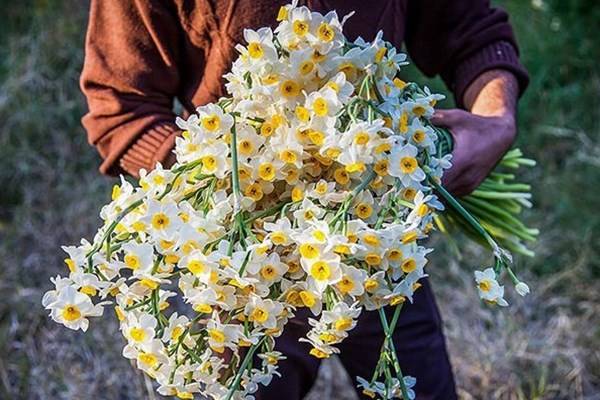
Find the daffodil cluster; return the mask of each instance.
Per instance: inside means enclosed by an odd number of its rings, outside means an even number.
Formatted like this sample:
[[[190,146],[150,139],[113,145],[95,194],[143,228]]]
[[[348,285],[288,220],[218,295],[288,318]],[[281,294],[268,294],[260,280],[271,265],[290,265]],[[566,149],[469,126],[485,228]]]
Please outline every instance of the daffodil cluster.
[[[401,81],[397,75],[406,58],[378,35],[372,42],[346,40],[342,33],[343,23],[333,11],[324,16],[293,4],[281,8],[278,27],[244,31],[245,44],[236,47],[240,55],[225,78],[230,97],[197,108],[197,112],[176,122],[183,132],[176,142],[177,163],[171,168],[143,171],[136,187],[124,179],[113,189],[112,200],[99,213],[104,222],[92,242],[82,241],[79,246],[65,247],[69,276],[54,278],[56,288],[45,295],[44,302],[54,320],[72,329],[88,329],[88,317],[100,316],[105,305],[114,307],[127,343],[122,353],[158,382],[160,394],[189,399],[202,395],[217,399],[250,398],[260,385],[267,385],[277,372],[277,362],[286,356],[274,350],[274,342],[298,309],[307,308],[312,314],[310,331],[304,340],[312,345],[311,354],[322,359],[338,352],[337,346],[354,327],[362,310],[379,310],[386,334],[394,330],[398,313],[388,322],[381,308],[410,302],[424,275],[429,251],[423,242],[433,228],[436,212],[443,209],[433,190],[450,164],[450,157],[437,149],[438,134],[428,121],[440,96]],[[385,398],[413,398],[414,379],[402,376],[391,341],[382,346],[382,359],[372,379],[360,381],[366,392]],[[502,303],[502,292],[487,273],[477,281],[487,300]]]

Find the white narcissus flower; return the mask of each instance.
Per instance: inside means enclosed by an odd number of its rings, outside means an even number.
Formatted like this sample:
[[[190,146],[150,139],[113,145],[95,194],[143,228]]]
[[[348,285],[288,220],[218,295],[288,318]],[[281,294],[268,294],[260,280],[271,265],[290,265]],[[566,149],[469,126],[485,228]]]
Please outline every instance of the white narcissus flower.
[[[480,297],[486,302],[503,306],[508,306],[508,304],[504,298],[504,287],[499,284],[496,279],[496,274],[492,268],[488,268],[483,271],[475,271],[474,273]]]
[[[413,182],[417,183],[423,181],[426,176],[417,159],[418,151],[417,147],[410,144],[407,144],[403,146],[394,146],[391,153],[389,168],[389,174],[400,179],[403,185],[408,186],[413,186]]]
[[[253,322],[255,326],[261,326],[267,329],[272,329],[276,327],[277,318],[279,317],[283,310],[282,304],[269,299],[263,299],[257,296],[251,296],[243,311],[250,321]]]
[[[342,277],[342,273],[340,265],[340,258],[337,254],[331,253],[324,253],[313,258],[302,257],[301,264],[308,276],[307,282],[309,287],[319,293],[323,293],[328,286],[338,283]]]
[[[124,335],[130,343],[137,345],[148,343],[155,339],[155,331],[157,324],[156,318],[150,314],[146,313],[141,313],[131,312],[127,314],[127,318],[121,326]]]
[[[94,305],[89,296],[78,291],[73,286],[65,286],[54,292],[49,292],[45,294],[42,303],[46,309],[50,310],[50,315],[54,321],[60,323],[73,330],[78,330],[87,331],[89,324],[88,317],[95,317],[103,315],[103,306],[110,302],[102,302]]]
[[[199,117],[198,121],[201,129],[200,135],[204,135],[204,141],[208,142],[210,140],[226,133],[229,133],[233,125],[234,121],[233,117],[229,114],[224,112],[222,108],[215,104],[206,104],[208,105],[201,106],[196,109]]]

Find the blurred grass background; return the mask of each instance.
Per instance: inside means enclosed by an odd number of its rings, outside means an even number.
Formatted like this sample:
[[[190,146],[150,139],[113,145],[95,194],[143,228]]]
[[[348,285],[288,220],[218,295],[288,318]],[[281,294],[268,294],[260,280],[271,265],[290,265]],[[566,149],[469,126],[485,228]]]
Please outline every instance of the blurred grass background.
[[[485,261],[476,247],[465,245],[462,260],[456,260],[443,246],[437,250],[429,270],[442,312],[460,396],[464,399],[600,399],[600,199],[600,80],[598,30],[600,26],[600,6],[593,0],[505,0],[493,2],[509,10],[520,43],[522,58],[531,73],[531,85],[520,103],[519,146],[540,164],[524,176],[534,187],[535,208],[526,214],[527,220],[542,231],[534,259],[517,259],[518,268],[532,286],[533,295],[519,300],[511,289],[507,296],[513,303],[509,309],[495,310],[479,305],[470,270]],[[98,225],[98,208],[107,201],[114,180],[97,175],[98,156],[88,145],[79,121],[86,108],[78,87],[87,6],[79,0],[25,0],[8,4],[3,0],[0,34],[0,399],[154,399],[150,384],[119,355],[123,344],[112,315],[93,325],[88,335],[71,332],[49,321],[40,305],[42,293],[50,288],[49,276],[64,272],[60,246],[92,235]],[[312,398],[329,399],[353,398],[347,379],[335,361],[325,365]],[[426,81],[436,91],[445,91],[439,80]],[[414,70],[407,75],[423,82]]]

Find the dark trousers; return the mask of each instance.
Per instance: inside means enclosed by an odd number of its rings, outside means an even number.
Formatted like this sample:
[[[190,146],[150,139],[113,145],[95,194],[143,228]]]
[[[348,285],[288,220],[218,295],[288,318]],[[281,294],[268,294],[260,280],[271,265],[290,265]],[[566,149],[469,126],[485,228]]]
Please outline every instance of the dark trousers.
[[[438,309],[428,281],[424,280],[423,287],[416,291],[413,304],[407,303],[403,307],[394,335],[394,341],[403,374],[413,376],[418,380],[415,389],[417,400],[451,400],[456,399],[455,385],[447,353]],[[261,386],[256,396],[257,400],[298,400],[303,398],[310,390],[317,377],[320,360],[308,354],[311,346],[298,340],[310,329],[306,318],[313,315],[305,309],[301,309],[286,327],[283,334],[276,340],[276,349],[286,355],[288,359],[280,361],[279,370],[281,377],[274,377],[270,385],[266,387]],[[378,312],[362,312],[357,325],[338,347],[341,352],[339,357],[355,386],[355,376],[361,376],[369,381],[375,368],[383,341],[383,333]],[[393,313],[392,308],[385,310],[390,321]],[[357,390],[360,400],[368,398]]]

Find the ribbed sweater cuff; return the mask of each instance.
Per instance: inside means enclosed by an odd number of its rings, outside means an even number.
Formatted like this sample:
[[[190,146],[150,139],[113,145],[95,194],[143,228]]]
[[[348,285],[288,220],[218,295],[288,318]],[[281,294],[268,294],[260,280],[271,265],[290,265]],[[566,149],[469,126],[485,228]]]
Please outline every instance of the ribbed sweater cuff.
[[[128,173],[134,176],[139,176],[139,170],[142,168],[149,171],[155,168],[157,162],[164,163],[167,157],[174,147],[175,139],[180,131],[173,123],[162,122],[154,125],[140,136],[124,154],[120,160],[120,167]]]
[[[454,85],[453,89],[456,102],[459,107],[463,107],[463,97],[466,90],[471,83],[480,75],[488,70],[497,69],[502,69],[507,70],[513,73],[517,79],[519,84],[519,94],[522,94],[528,84],[529,80],[527,72],[519,60],[516,48],[510,42],[504,41],[499,41],[490,44],[468,57],[459,64],[454,73]]]

